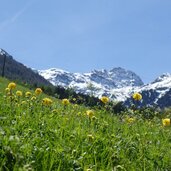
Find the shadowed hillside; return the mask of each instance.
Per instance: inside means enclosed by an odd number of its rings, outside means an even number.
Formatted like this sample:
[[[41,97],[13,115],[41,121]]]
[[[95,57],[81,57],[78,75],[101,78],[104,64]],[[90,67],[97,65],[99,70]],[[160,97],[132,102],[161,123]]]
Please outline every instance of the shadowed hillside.
[[[48,82],[48,81],[38,74],[33,71],[31,70],[33,69],[28,68],[22,64],[13,59],[13,57],[8,54],[8,53],[1,49],[0,50],[0,75],[2,75],[2,71],[4,59],[5,56],[6,58],[6,60],[4,72],[4,76],[8,78],[8,79],[21,81],[21,82],[30,84],[39,86],[42,85],[49,86],[52,84]]]

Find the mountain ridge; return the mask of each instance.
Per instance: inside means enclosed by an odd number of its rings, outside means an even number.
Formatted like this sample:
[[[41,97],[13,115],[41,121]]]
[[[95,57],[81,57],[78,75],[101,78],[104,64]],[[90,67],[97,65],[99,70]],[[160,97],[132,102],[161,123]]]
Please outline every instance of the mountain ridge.
[[[100,97],[104,95],[109,97],[114,100],[119,101],[123,101],[125,105],[129,105],[133,102],[131,97],[134,92],[140,92],[143,96],[143,100],[141,103],[142,106],[153,106],[157,105],[161,107],[161,108],[165,107],[166,101],[165,103],[166,97],[171,97],[170,93],[171,91],[171,73],[165,73],[160,76],[150,83],[146,84],[143,83],[140,77],[133,72],[128,70],[126,70],[120,67],[117,67],[110,70],[109,71],[105,69],[99,70],[94,70],[88,73],[71,73],[68,71],[60,70],[62,69],[53,68],[45,70],[38,70],[38,73],[48,80],[53,84],[63,86],[67,88],[73,88],[76,92],[80,92],[84,94],[88,94],[91,95],[91,92],[95,97]],[[167,107],[171,105],[171,101],[167,102]]]
[[[135,73],[129,70],[124,69],[120,67],[116,67],[110,70],[103,69],[101,70],[94,70],[90,72],[86,73],[70,73],[69,71],[65,71],[61,69],[53,68],[46,70],[33,70],[27,67],[21,63],[16,61],[15,59],[4,50],[0,48],[0,73],[2,73],[4,59],[6,56],[5,71],[5,77],[14,80],[21,80],[26,83],[31,83],[31,84],[52,86],[52,84],[61,86],[67,88],[73,89],[76,93],[80,93],[90,95],[92,95],[96,97],[107,96],[111,99],[117,101],[122,101],[125,105],[130,106],[132,102],[132,98],[131,97],[133,93],[137,92],[142,93],[143,99],[139,105],[144,106],[157,106],[161,108],[167,107],[171,106],[171,73],[165,73],[160,76],[150,83],[144,84],[140,77]]]
[[[13,80],[22,81],[24,83],[26,83],[39,86],[45,85],[46,86],[51,86],[52,84],[43,77],[38,74],[39,73],[35,73],[32,69],[27,67],[23,64],[17,61],[10,55],[4,50],[0,48],[0,73],[2,73],[4,61],[5,60],[4,75],[6,77],[9,79]],[[2,75],[3,77],[3,74]]]
[[[77,80],[76,81],[81,83],[86,82],[91,82],[95,81],[97,83],[102,83],[106,85],[106,86],[110,83],[112,87],[117,88],[130,85],[135,86],[143,85],[144,84],[140,77],[133,72],[128,70],[126,70],[120,67],[118,67],[108,71],[106,69],[98,70],[94,70],[90,72],[86,73],[74,73],[56,68],[52,68],[45,70],[38,70],[38,73],[50,81],[55,85],[69,86],[73,80]],[[59,81],[59,77],[60,79],[62,75],[63,76],[62,79],[64,80],[61,80],[62,82]],[[63,77],[65,77],[66,80],[65,81]]]

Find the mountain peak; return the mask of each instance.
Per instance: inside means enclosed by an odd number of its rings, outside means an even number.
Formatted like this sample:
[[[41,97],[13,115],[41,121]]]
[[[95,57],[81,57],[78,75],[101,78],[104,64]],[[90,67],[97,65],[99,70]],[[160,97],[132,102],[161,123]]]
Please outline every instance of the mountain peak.
[[[164,73],[158,78],[166,78],[171,77],[171,74],[169,73]]]
[[[55,72],[53,73],[57,72],[61,72],[68,73],[70,72],[57,68],[51,68],[45,71],[50,72]]]
[[[10,57],[10,56],[6,51],[1,48],[0,49],[0,55],[4,55],[8,57]]]
[[[143,85],[143,83],[139,76],[134,73],[134,72],[126,70],[120,67],[116,67],[109,71],[105,69],[98,70],[94,70],[88,73],[70,73],[70,72],[55,68],[53,68],[45,70],[38,70],[39,74],[49,81],[54,85],[57,85],[65,87],[70,87],[74,88],[76,92],[87,94],[91,93],[92,90],[89,89],[89,84],[91,84],[93,88],[94,94],[94,95],[98,96],[107,95],[111,96],[111,91],[113,91],[113,89],[120,89],[126,87],[132,87],[139,86]]]
[[[112,79],[117,79],[119,83],[120,82],[125,82],[127,86],[142,86],[144,84],[140,77],[138,75],[131,71],[120,67],[118,67],[111,69],[109,72],[109,73]]]
[[[156,79],[155,79],[153,83],[161,82],[165,80],[169,80],[167,79],[171,80],[171,74],[169,73],[163,73],[163,74]]]
[[[117,72],[122,71],[126,71],[124,68],[120,67],[115,67],[111,69],[110,72]]]
[[[103,69],[99,70],[95,69],[91,72],[94,73],[106,73],[109,72],[105,69]]]

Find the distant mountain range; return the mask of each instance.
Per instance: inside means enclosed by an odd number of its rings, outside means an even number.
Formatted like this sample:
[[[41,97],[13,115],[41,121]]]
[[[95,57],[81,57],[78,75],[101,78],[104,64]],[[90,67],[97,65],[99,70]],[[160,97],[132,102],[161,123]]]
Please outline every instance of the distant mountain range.
[[[19,80],[25,83],[40,86],[40,85],[49,86],[60,86],[73,89],[75,92],[80,93],[91,95],[98,97],[100,97],[104,95],[116,101],[122,101],[126,105],[130,105],[132,101],[131,95],[135,92],[140,92],[144,98],[140,104],[142,106],[157,106],[162,108],[171,106],[171,74],[167,73],[160,76],[152,82],[148,84],[144,84],[140,77],[132,71],[126,70],[120,67],[114,68],[109,71],[105,69],[99,70],[94,70],[88,73],[72,73],[61,69],[53,68],[45,70],[34,70],[27,67],[21,63],[14,60],[12,56],[8,54],[4,49],[0,49],[0,75],[2,72],[4,57],[6,58],[5,68],[4,72],[4,76],[12,80]]]
[[[114,100],[119,101],[123,101],[125,105],[129,105],[132,101],[131,97],[134,92],[139,92],[143,95],[143,99],[140,105],[145,106],[158,106],[162,108],[171,106],[171,74],[167,73],[160,76],[155,80],[149,84],[144,85],[143,81],[141,79],[138,75],[131,71],[118,67],[108,71],[104,69],[100,70],[95,70],[89,73],[70,73],[70,72],[55,68],[44,70],[38,70],[38,73],[54,85],[59,85],[65,87],[73,88],[76,92],[80,92],[86,94],[91,94],[97,97],[100,97],[104,95],[109,97]]]
[[[143,86],[142,87],[138,87],[134,90],[137,92],[139,92],[141,93],[143,97],[143,101],[141,102],[141,106],[154,106],[162,108],[167,107],[171,107],[171,74],[167,73],[160,76],[151,83]],[[132,99],[128,98],[127,100],[126,98],[125,104],[129,104],[128,105],[131,103]]]
[[[85,94],[94,95],[98,97],[104,95],[116,100],[120,101],[124,101],[128,97],[129,97],[127,89],[129,88],[142,86],[144,84],[143,83],[139,76],[137,76],[134,72],[125,70],[125,69],[119,67],[117,68],[113,68],[113,69],[109,71],[102,69],[104,70],[95,70],[89,73],[83,73],[85,74],[77,73],[70,73],[70,72],[55,68],[53,68],[46,70],[38,70],[38,73],[53,84],[53,85],[67,87],[74,89],[77,92]]]

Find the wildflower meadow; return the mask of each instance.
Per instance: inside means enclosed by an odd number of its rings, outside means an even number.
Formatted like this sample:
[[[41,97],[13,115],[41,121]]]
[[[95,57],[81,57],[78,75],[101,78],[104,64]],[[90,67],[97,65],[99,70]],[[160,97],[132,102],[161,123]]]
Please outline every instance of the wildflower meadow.
[[[105,104],[101,107],[97,106],[92,108],[81,105],[70,103],[71,99],[65,99],[61,100],[48,96],[43,93],[42,89],[38,87],[34,90],[30,90],[6,79],[0,78],[0,170],[5,171],[65,171],[143,171],[171,171],[171,133],[170,112],[166,111],[136,108],[129,108],[119,114],[108,110],[108,104],[113,102],[107,97],[102,97],[101,101]],[[139,101],[143,99],[140,93],[136,93],[131,97],[135,100]]]

